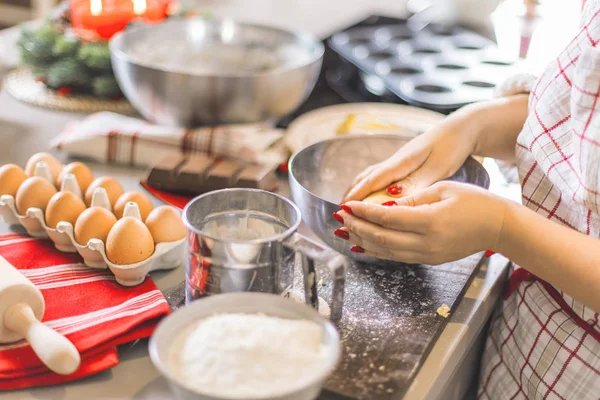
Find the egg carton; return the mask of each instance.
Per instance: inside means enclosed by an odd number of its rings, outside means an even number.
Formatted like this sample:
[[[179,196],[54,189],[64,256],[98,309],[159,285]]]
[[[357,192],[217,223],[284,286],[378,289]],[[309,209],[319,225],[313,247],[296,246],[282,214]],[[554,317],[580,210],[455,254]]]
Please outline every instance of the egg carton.
[[[185,256],[185,239],[181,239],[177,241],[156,244],[153,255],[144,261],[133,264],[125,265],[120,265],[112,263],[107,257],[104,242],[98,239],[92,239],[84,246],[80,245],[75,239],[73,225],[68,222],[59,222],[56,229],[62,234],[67,236],[76,250],[82,257],[86,265],[91,268],[98,269],[104,269],[108,268],[115,276],[117,282],[124,286],[135,286],[143,282],[146,276],[151,272],[157,270],[167,270],[176,268],[181,265],[182,261]],[[134,216],[127,207],[134,206],[139,217],[139,210],[136,203],[128,203],[126,208],[124,216]]]
[[[24,216],[18,213],[13,195],[2,195],[0,199],[0,214],[6,223],[13,225],[20,224],[24,227],[29,235],[36,238],[49,238],[59,251],[70,253],[79,253],[83,259],[86,266],[96,269],[110,269],[115,276],[117,282],[124,286],[133,286],[141,284],[150,271],[174,269],[181,265],[185,255],[185,238],[177,241],[156,244],[154,252],[148,259],[135,264],[123,265],[113,264],[106,255],[105,243],[98,239],[92,239],[85,245],[80,244],[75,240],[73,224],[63,221],[58,223],[56,229],[46,226],[44,212],[38,208],[29,208]],[[104,188],[97,188],[93,194],[91,206],[102,207],[112,211],[107,192]],[[60,191],[70,191],[82,199],[82,194],[74,174],[65,174]],[[125,207],[123,216],[142,220],[139,207],[136,203],[130,202]],[[52,182],[52,178],[46,163],[40,162],[36,167],[35,176],[40,176]]]
[[[517,71],[516,60],[503,54],[493,42],[483,36],[458,26],[445,26],[433,24],[416,29],[408,24],[406,20],[399,20],[397,24],[351,28],[333,35],[328,42],[331,48],[362,71],[362,76],[366,85],[376,91],[389,90],[407,103],[443,111],[456,109],[466,104],[492,98],[496,86]]]

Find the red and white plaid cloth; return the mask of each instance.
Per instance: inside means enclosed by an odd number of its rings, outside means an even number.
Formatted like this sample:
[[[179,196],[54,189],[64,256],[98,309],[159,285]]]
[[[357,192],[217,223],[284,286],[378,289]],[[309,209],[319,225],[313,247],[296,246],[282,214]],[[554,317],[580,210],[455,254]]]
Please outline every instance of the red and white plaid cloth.
[[[109,270],[96,270],[86,267],[78,255],[58,252],[50,241],[14,234],[0,237],[0,254],[40,289],[45,299],[46,309],[43,321],[72,341],[80,353],[82,360],[80,368],[73,375],[63,376],[50,372],[40,361],[26,342],[22,341],[11,344],[0,345],[0,391],[67,382],[89,376],[113,367],[118,364],[117,346],[121,344],[150,336],[160,318],[168,314],[170,309],[163,295],[149,278],[139,286],[129,288],[118,285]]]
[[[186,154],[203,154],[240,159],[247,162],[275,166],[287,161],[289,152],[282,140],[284,132],[265,123],[230,125],[187,129],[149,124],[145,121],[109,112],[97,112],[80,121],[72,122],[66,126],[64,131],[51,141],[52,147],[66,152],[73,156],[91,159],[98,162],[124,164],[134,166],[147,167],[168,156]]]
[[[524,204],[551,220],[594,237],[600,237],[600,50],[600,0],[588,0],[582,16],[582,27],[578,35],[550,65],[531,90],[528,119],[517,141],[517,156]],[[599,314],[522,269],[516,269],[512,275],[502,308],[493,319],[483,359],[479,393],[480,399],[600,399],[600,333]],[[548,268],[561,268],[559,264]]]

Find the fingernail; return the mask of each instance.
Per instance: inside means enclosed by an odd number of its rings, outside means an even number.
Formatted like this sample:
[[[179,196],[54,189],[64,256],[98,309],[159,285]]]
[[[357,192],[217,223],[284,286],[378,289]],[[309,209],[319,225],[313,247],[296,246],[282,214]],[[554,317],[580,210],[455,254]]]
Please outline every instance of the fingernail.
[[[392,184],[385,190],[391,195],[400,195],[402,192],[402,187],[396,184]]]
[[[340,206],[342,210],[351,215],[355,215],[354,214],[351,208],[348,206],[344,204]]]
[[[485,257],[489,257],[488,258],[497,253],[494,253],[496,252],[490,250],[486,250],[485,253]]]
[[[354,253],[364,253],[365,251],[362,247],[356,246],[352,246],[354,247],[351,247],[350,251]]]
[[[332,217],[337,221],[342,224],[344,223],[343,217],[336,212],[334,212],[333,214],[332,212]]]
[[[388,201],[381,204],[383,206],[395,206],[397,205],[395,201]]]
[[[336,229],[333,234],[339,238],[346,240],[349,240],[349,232],[346,231],[341,229]]]

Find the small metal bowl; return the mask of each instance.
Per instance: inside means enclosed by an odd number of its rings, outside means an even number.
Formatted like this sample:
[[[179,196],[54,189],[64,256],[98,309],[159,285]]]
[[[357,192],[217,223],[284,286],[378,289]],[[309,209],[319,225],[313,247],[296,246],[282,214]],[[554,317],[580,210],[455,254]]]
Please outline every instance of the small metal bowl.
[[[306,305],[297,303],[292,300],[274,294],[256,293],[230,293],[211,296],[205,299],[197,300],[172,314],[161,322],[151,338],[149,345],[149,351],[151,359],[157,369],[168,381],[172,391],[176,398],[183,400],[230,400],[226,398],[218,398],[194,391],[178,381],[169,369],[168,360],[173,343],[173,339],[187,327],[200,320],[216,314],[229,313],[260,313],[281,318],[310,320],[323,327],[323,343],[331,350],[327,368],[322,369],[323,373],[307,386],[296,391],[288,393],[278,397],[261,397],[260,400],[311,400],[317,398],[322,389],[326,378],[335,368],[340,358],[340,341],[338,333],[332,323],[322,317],[313,309]]]
[[[157,25],[148,25],[133,27],[114,36],[109,43],[113,69],[121,90],[136,109],[149,121],[165,125],[191,127],[208,124],[252,123],[283,117],[296,109],[308,96],[313,89],[321,69],[324,47],[319,40],[307,34],[289,32],[269,27],[239,23],[228,20],[218,21],[197,18],[193,19],[176,19]],[[265,59],[273,61],[267,66]]]

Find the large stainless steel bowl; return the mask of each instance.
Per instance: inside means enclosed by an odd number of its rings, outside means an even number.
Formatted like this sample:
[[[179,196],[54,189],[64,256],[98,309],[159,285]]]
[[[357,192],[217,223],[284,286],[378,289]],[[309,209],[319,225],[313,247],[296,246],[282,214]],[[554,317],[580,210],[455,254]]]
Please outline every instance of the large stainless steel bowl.
[[[292,112],[303,102],[313,89],[320,72],[324,50],[323,44],[312,36],[302,33],[294,33],[268,27],[239,23],[228,20],[214,21],[197,18],[174,20],[161,24],[131,28],[114,36],[110,42],[110,48],[114,73],[124,94],[137,110],[148,120],[159,124],[190,127],[207,124],[244,123],[263,121],[284,116]],[[262,69],[232,68],[231,58],[222,58],[233,51],[242,51],[237,62],[249,64],[252,54],[278,54],[281,61],[277,66]],[[199,54],[192,63],[175,64],[165,56],[160,61],[155,52],[173,48],[173,55],[184,53],[181,49],[191,49],[190,54]],[[141,52],[145,43],[148,51]]]
[[[342,198],[357,174],[369,166],[382,161],[389,157],[410,140],[410,138],[390,135],[361,135],[325,140],[306,147],[293,155],[289,164],[289,181],[293,200],[301,210],[304,221],[317,236],[335,250],[358,261],[382,265],[392,264],[388,261],[381,260],[350,252],[351,243],[333,236],[333,231],[341,226],[332,217],[332,213],[339,211]],[[472,158],[468,158],[459,171],[447,180],[474,184],[485,188],[489,188],[489,176],[481,164]]]

